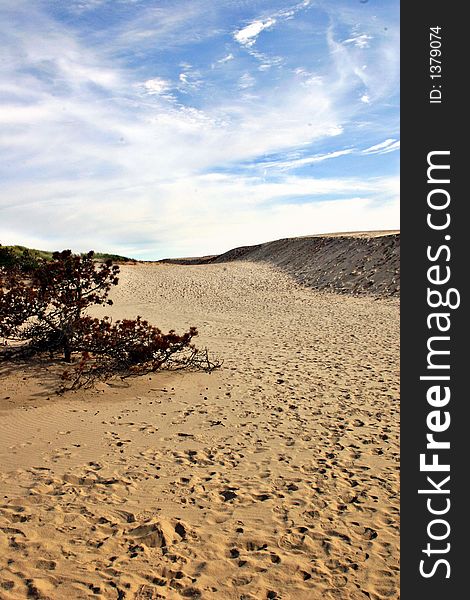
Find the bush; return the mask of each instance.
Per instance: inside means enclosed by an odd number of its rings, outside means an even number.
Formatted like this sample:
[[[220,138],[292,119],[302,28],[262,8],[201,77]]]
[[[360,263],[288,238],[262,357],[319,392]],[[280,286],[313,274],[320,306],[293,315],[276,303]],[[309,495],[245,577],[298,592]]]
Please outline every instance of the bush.
[[[110,259],[100,264],[95,263],[93,251],[83,255],[75,255],[69,250],[53,253],[51,262],[40,258],[36,264],[29,262],[26,267],[18,263],[0,267],[0,335],[8,342],[18,342],[15,352],[29,355],[47,351],[52,356],[60,352],[66,362],[72,362],[72,353],[80,353],[80,360],[72,371],[65,371],[64,378],[72,381],[72,387],[90,383],[97,378],[106,378],[116,373],[126,376],[157,370],[164,365],[174,368],[198,367],[210,371],[220,365],[210,362],[207,351],[198,351],[190,342],[198,334],[195,327],[179,336],[173,330],[164,335],[160,330],[139,317],[134,320],[120,320],[113,323],[110,318],[96,319],[83,313],[92,305],[112,305],[109,294],[112,287],[118,284],[119,266],[113,265]]]
[[[35,250],[20,246],[2,246],[0,243],[0,267],[12,268],[17,267],[24,272],[28,272],[39,266],[39,259],[43,258],[51,260],[52,253]]]
[[[19,263],[10,268],[3,268],[0,275],[0,335],[7,339],[14,339],[27,342],[31,351],[37,350],[62,351],[66,361],[70,363],[72,351],[79,349],[82,328],[81,321],[85,309],[92,305],[112,304],[108,297],[111,286],[117,285],[119,268],[108,261],[97,267],[93,260],[93,251],[84,256],[73,255],[70,250],[53,253],[51,261],[39,260],[37,265],[31,264],[29,269],[22,269],[23,265]]]
[[[5,267],[10,268],[16,265],[17,260],[11,248],[2,246],[0,244],[0,267]]]

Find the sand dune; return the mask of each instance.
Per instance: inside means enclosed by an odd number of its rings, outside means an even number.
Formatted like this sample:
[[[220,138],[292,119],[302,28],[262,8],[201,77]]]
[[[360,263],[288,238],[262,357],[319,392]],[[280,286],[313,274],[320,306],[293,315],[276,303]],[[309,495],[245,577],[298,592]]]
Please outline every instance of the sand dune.
[[[127,382],[116,380],[60,397],[53,393],[60,364],[42,363],[4,367],[0,408],[2,423],[0,493],[0,599],[124,599],[189,598],[241,600],[289,599],[383,600],[398,597],[399,515],[398,299],[370,295],[334,294],[298,284],[301,266],[282,268],[271,260],[240,260],[197,265],[142,264],[122,267],[121,284],[114,291],[113,317],[142,315],[164,329],[199,326],[201,344],[225,361],[221,369],[213,373],[161,373]],[[394,263],[396,237],[377,237],[376,255]],[[319,286],[336,289],[338,272],[328,272]],[[390,287],[378,287],[378,294],[390,294]],[[278,243],[279,262],[284,246]],[[318,256],[327,250],[316,245]],[[364,273],[370,263],[362,258]],[[338,265],[348,259],[338,255]]]
[[[355,295],[363,294],[385,296],[398,296],[400,288],[400,234],[394,230],[389,232],[358,232],[287,238],[253,246],[246,246],[233,249],[220,255],[199,258],[169,259],[160,262],[172,264],[204,264],[223,263],[242,260],[267,263],[283,269],[299,283],[317,290],[326,290]]]

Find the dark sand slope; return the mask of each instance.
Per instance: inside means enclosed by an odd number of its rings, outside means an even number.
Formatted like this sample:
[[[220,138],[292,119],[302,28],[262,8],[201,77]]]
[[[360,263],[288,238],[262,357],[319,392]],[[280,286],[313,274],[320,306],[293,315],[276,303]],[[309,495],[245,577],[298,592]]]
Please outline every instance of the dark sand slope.
[[[200,598],[210,600],[387,600],[399,598],[399,320],[398,299],[367,293],[337,294],[299,285],[300,271],[321,278],[320,287],[363,276],[332,270],[321,275],[309,252],[299,255],[305,240],[275,242],[276,258],[267,256],[265,244],[255,251],[265,258],[195,265],[142,264],[122,267],[121,284],[114,291],[113,318],[141,315],[165,329],[198,325],[201,345],[206,345],[224,361],[223,368],[211,375],[196,373],[162,373],[132,381],[129,385],[114,381],[61,397],[54,396],[54,375],[61,365],[4,368],[0,401],[0,464],[0,599],[76,600],[98,598],[135,600]],[[324,264],[351,265],[370,273],[370,252],[360,260],[344,239],[342,249],[330,241],[318,246]],[[388,245],[397,237],[376,237],[374,265],[381,263],[390,283],[395,276],[397,247]],[[274,264],[283,254],[291,269],[300,269],[297,278]]]
[[[168,259],[160,262],[174,264],[201,264],[222,263],[240,260],[268,263],[281,268],[295,278],[297,282],[317,290],[326,290],[357,295],[366,293],[383,296],[398,296],[400,288],[400,234],[396,232],[385,233],[377,232],[369,232],[369,234],[341,234],[284,239],[257,245],[237,248],[220,255],[200,258],[180,259]]]

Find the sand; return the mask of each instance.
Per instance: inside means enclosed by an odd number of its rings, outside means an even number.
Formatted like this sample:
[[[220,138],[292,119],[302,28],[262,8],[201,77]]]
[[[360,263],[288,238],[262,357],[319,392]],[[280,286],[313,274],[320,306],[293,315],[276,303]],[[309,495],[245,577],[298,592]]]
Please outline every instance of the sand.
[[[248,261],[186,266],[161,264],[122,266],[121,283],[113,292],[114,307],[96,313],[128,318],[140,314],[164,329],[198,326],[198,342],[224,361],[221,369],[212,373],[159,373],[126,382],[115,380],[93,389],[56,396],[58,364],[38,361],[33,365],[3,366],[0,411],[2,437],[0,443],[0,598],[76,599],[101,598],[119,599],[190,598],[235,600],[292,599],[382,600],[399,597],[399,408],[398,404],[399,306],[397,298],[343,295],[307,288],[278,266]]]
[[[327,234],[282,239],[251,246],[238,247],[219,255],[204,257],[176,259],[164,259],[161,263],[186,265],[224,263],[235,261],[259,262],[277,267],[287,273],[300,285],[317,290],[326,290],[349,295],[374,295],[382,297],[398,297],[400,290],[400,233],[396,231],[380,232],[382,231]]]

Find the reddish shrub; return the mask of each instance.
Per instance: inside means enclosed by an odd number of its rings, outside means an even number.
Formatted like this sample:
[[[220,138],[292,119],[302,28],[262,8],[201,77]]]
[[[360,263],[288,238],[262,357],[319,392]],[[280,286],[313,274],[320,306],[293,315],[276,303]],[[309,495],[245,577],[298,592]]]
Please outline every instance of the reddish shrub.
[[[69,250],[54,253],[51,261],[40,260],[36,266],[26,272],[17,266],[0,268],[0,334],[7,342],[20,341],[16,351],[22,355],[48,351],[51,356],[60,352],[66,362],[71,362],[73,353],[81,353],[81,358],[72,371],[65,371],[64,378],[72,381],[72,388],[91,382],[98,377],[106,378],[115,373],[127,376],[156,370],[165,365],[171,368],[197,367],[210,371],[220,365],[209,361],[207,350],[199,351],[190,342],[198,334],[195,327],[179,336],[173,330],[166,334],[139,317],[134,320],[119,320],[113,323],[109,317],[99,319],[84,315],[84,310],[93,305],[111,305],[109,294],[111,287],[118,284],[119,267],[112,264],[111,260],[98,264],[93,260],[94,252],[83,255],[75,255]]]

